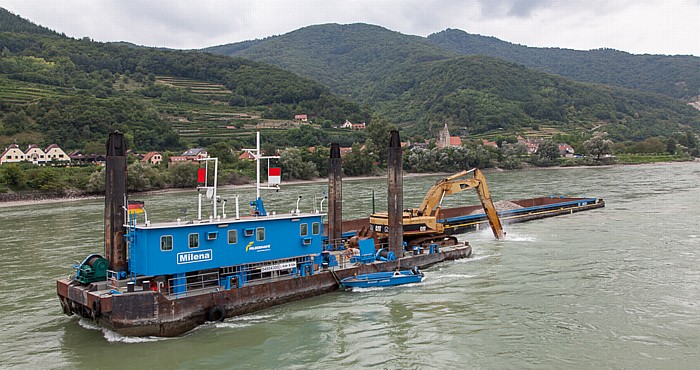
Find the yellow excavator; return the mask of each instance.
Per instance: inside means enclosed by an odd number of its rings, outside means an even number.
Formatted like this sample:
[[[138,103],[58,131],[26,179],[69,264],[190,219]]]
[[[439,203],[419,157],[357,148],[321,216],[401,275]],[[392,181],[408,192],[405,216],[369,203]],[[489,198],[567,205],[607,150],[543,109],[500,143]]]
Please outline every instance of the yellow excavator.
[[[408,209],[403,211],[403,238],[409,248],[415,246],[426,246],[432,244],[443,246],[453,245],[457,244],[457,238],[444,234],[445,226],[438,222],[441,205],[445,196],[455,194],[468,189],[475,189],[478,195],[494,235],[498,239],[503,239],[504,235],[501,223],[489,192],[485,177],[479,169],[475,168],[471,170],[466,170],[440,180],[430,188],[418,209]],[[376,232],[379,239],[388,237],[388,213],[375,213],[370,216],[371,229]],[[473,173],[473,177],[467,177],[468,173]]]

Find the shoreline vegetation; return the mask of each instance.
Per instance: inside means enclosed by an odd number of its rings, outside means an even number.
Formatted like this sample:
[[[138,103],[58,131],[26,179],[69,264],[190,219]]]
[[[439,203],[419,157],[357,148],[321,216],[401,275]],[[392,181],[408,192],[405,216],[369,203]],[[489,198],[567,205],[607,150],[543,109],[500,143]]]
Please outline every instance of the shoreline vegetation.
[[[0,208],[20,207],[30,205],[59,203],[103,199],[104,195],[71,190],[62,192],[40,191],[29,191],[0,194]],[[619,163],[596,166],[574,166],[526,167],[510,170],[499,168],[488,168],[483,172],[520,171],[551,170],[564,169],[587,168],[593,167],[598,168],[620,167],[624,166],[663,165],[682,163],[700,163],[700,158],[688,161],[674,161],[635,163]],[[141,195],[170,194],[192,191],[192,188],[167,188],[131,193]],[[308,180],[285,180],[282,185],[299,185],[326,183],[329,179],[320,177]],[[405,173],[403,177],[408,178],[449,175],[453,173],[441,172],[432,172],[430,173]],[[349,176],[343,177],[343,181],[359,181],[385,178],[381,175],[374,176]],[[254,183],[235,185],[226,185],[220,186],[221,190],[245,188],[255,188]]]

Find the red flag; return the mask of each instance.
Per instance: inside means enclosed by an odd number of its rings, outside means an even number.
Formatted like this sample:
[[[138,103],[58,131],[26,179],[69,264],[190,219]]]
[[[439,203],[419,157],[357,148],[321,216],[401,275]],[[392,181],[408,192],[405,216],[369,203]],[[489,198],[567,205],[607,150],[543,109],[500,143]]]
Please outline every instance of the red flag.
[[[205,183],[206,181],[206,169],[204,168],[199,168],[197,173],[198,183]]]
[[[281,182],[281,168],[279,168],[271,167],[270,169],[269,167],[268,177],[268,181],[269,185],[279,185]]]

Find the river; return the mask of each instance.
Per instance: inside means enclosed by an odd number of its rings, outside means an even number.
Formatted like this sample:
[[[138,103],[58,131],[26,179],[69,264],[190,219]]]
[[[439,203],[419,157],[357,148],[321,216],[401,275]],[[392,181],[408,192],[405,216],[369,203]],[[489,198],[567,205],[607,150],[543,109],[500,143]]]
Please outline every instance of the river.
[[[459,235],[460,240],[469,240],[474,250],[472,258],[442,264],[425,270],[426,278],[421,284],[385,289],[338,292],[199,327],[186,335],[172,339],[124,337],[62,313],[55,291],[55,279],[70,275],[73,262],[103,249],[103,200],[89,200],[0,208],[0,368],[126,368],[231,369],[264,368],[306,369],[343,368],[443,368],[555,368],[697,368],[700,358],[700,163],[536,170],[486,173],[494,201],[552,195],[604,197],[606,208],[559,217],[506,226],[507,240],[497,242],[489,231]],[[365,217],[372,208],[371,188],[376,190],[376,210],[386,206],[386,179],[344,182],[344,217]],[[196,211],[194,192],[142,196],[151,220],[191,219]],[[326,184],[284,186],[280,193],[263,193],[268,211],[289,212],[300,194],[302,210],[311,210],[315,194],[320,197]],[[418,177],[405,180],[405,207],[417,205],[436,177]],[[219,194],[229,199],[228,214],[233,212],[233,195],[240,195],[243,203],[252,199],[254,189],[226,189]],[[445,207],[478,203],[474,194],[463,193],[447,198]]]

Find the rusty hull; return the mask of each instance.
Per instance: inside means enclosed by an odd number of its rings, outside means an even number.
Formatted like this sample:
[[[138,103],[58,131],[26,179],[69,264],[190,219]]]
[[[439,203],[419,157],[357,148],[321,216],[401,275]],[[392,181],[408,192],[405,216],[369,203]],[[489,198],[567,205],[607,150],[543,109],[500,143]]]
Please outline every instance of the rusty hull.
[[[208,312],[214,307],[220,307],[225,313],[225,317],[232,317],[254,312],[263,309],[335,291],[339,288],[338,280],[328,271],[321,271],[311,276],[288,278],[226,290],[213,289],[209,292],[173,299],[153,291],[141,291],[130,293],[110,294],[105,283],[98,283],[85,286],[63,279],[57,281],[57,292],[62,305],[67,304],[71,312],[93,320],[100,325],[126,336],[162,336],[167,337],[178,336],[206,322]],[[335,271],[338,279],[360,274],[394,270],[400,265],[402,269],[416,267],[425,268],[441,262],[470,257],[471,247],[467,245],[454,247],[443,248],[442,252],[405,257],[398,261],[365,264]]]

